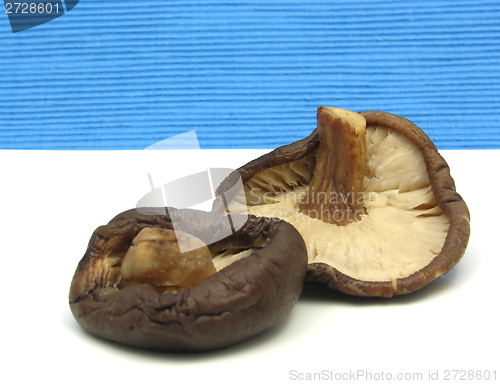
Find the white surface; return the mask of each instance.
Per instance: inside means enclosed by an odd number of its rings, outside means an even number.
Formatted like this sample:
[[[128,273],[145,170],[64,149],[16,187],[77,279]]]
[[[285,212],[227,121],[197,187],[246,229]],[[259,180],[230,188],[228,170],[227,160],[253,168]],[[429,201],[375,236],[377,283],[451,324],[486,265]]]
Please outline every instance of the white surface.
[[[81,329],[73,318],[68,305],[68,290],[76,265],[83,255],[92,231],[119,213],[134,206],[142,196],[151,190],[147,173],[151,173],[155,186],[213,167],[237,167],[265,152],[261,150],[193,150],[189,151],[142,151],[78,152],[0,151],[2,188],[0,192],[2,208],[1,230],[2,236],[2,347],[5,356],[0,378],[2,382],[39,382],[42,378],[57,382],[78,383],[200,382],[216,380],[220,382],[253,383],[263,380],[269,383],[309,381],[307,374],[317,374],[316,381],[361,381],[371,374],[372,381],[408,381],[409,375],[422,374],[412,381],[427,381],[431,372],[438,382],[448,382],[464,376],[452,370],[488,370],[500,380],[497,282],[500,269],[498,242],[498,204],[500,151],[441,151],[449,164],[459,192],[468,204],[472,219],[472,233],[466,255],[455,269],[423,289],[412,294],[391,299],[375,299],[351,297],[317,286],[306,286],[299,302],[290,315],[282,324],[246,342],[216,352],[191,354],[153,353],[120,346],[92,337]],[[451,372],[445,381],[446,369]]]

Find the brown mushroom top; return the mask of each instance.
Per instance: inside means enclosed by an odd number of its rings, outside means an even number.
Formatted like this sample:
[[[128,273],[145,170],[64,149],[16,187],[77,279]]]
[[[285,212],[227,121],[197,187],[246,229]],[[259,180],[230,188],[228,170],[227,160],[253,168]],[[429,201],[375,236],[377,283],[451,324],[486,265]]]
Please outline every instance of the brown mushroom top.
[[[93,233],[86,252],[75,272],[69,294],[70,307],[76,319],[84,329],[102,338],[138,347],[175,351],[196,350],[207,350],[222,347],[243,340],[276,324],[288,314],[298,299],[306,273],[307,261],[305,246],[302,238],[292,226],[281,220],[233,215],[232,222],[246,221],[237,232],[219,241],[211,242],[218,237],[218,231],[227,231],[227,218],[221,215],[189,210],[177,210],[169,208],[167,213],[164,209],[150,209],[146,214],[133,210],[119,214],[106,225],[100,227]],[[207,246],[212,257],[224,259],[245,250],[252,250],[233,262],[220,263],[217,272],[209,275],[189,288],[180,288],[171,293],[153,284],[139,281],[124,284],[121,274],[121,264],[129,249],[163,233],[143,233],[133,246],[133,239],[146,228],[172,230],[174,222],[176,232],[180,231],[203,241]],[[128,275],[145,277],[147,273],[140,271]]]
[[[348,293],[367,296],[391,296],[416,290],[453,268],[464,254],[469,236],[469,214],[466,204],[457,192],[447,164],[429,138],[422,130],[405,118],[384,112],[370,111],[357,113],[320,106],[318,110],[318,128],[308,137],[295,143],[281,147],[243,166],[221,184],[217,191],[218,195],[225,193],[239,174],[245,189],[231,196],[225,196],[230,212],[247,212],[260,216],[279,217],[292,223],[305,239],[309,256],[309,268],[308,279],[324,282],[330,286]],[[213,212],[223,212],[225,207],[221,199],[216,199]]]

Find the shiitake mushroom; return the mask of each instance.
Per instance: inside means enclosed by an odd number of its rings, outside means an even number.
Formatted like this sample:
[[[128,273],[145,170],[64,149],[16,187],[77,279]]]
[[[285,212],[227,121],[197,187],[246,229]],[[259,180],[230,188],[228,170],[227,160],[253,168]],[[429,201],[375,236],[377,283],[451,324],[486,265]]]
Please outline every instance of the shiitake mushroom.
[[[79,263],[71,284],[69,300],[71,310],[76,320],[85,330],[99,337],[127,345],[155,350],[176,351],[201,351],[219,348],[244,340],[273,326],[283,320],[298,300],[307,270],[307,253],[303,239],[291,225],[278,219],[241,215],[231,215],[232,222],[239,230],[220,240],[219,233],[227,231],[227,217],[202,211],[154,208],[127,211],[118,215],[107,224],[96,229],[91,237],[85,254]]]
[[[282,218],[295,226],[305,239],[309,261],[307,280],[325,283],[330,287],[352,295],[389,297],[415,291],[452,269],[464,254],[470,234],[469,211],[462,197],[457,193],[448,165],[427,135],[417,126],[403,117],[380,111],[355,112],[329,107],[319,107],[317,113],[317,128],[305,139],[279,148],[243,166],[228,176],[217,189],[216,194],[225,196],[225,200],[216,198],[212,212],[247,212],[251,215]],[[244,188],[228,196],[231,187],[240,177]]]

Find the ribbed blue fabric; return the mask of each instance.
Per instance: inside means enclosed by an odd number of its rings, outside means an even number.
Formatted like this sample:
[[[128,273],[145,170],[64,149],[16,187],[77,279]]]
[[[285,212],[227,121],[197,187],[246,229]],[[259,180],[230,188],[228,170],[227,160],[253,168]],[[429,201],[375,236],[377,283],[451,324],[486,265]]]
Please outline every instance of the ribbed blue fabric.
[[[303,138],[315,129],[316,106],[326,105],[355,110],[382,110],[405,116],[421,127],[441,149],[500,148],[500,5],[498,1],[379,1],[373,0],[343,1],[169,1],[163,0],[117,1],[80,0],[77,6],[65,15],[43,25],[13,34],[6,14],[0,17],[0,74],[0,149],[142,149],[170,136],[195,130],[202,148],[273,148]]]

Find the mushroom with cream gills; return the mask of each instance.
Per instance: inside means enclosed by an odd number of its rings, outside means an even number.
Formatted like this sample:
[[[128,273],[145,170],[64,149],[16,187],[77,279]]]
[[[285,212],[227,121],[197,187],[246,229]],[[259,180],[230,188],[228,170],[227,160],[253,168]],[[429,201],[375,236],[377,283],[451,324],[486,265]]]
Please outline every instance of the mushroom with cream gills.
[[[77,267],[71,285],[69,297],[70,308],[76,320],[85,330],[99,337],[127,345],[149,349],[171,351],[203,351],[224,347],[249,338],[281,322],[299,299],[307,269],[307,254],[303,238],[289,223],[276,219],[232,214],[232,221],[239,230],[224,238],[216,237],[227,230],[227,217],[200,211],[157,208],[126,211],[118,215],[107,224],[96,229],[92,235],[86,252]]]
[[[236,176],[242,179],[244,188],[229,199],[227,207],[217,198],[213,207],[214,212],[247,212],[256,216],[277,217],[290,222],[303,236],[307,246],[309,263],[307,280],[322,282],[333,288],[353,295],[389,297],[414,291],[426,285],[455,266],[464,254],[470,233],[469,214],[466,204],[457,192],[447,164],[426,134],[409,120],[386,112],[370,111],[360,113],[329,107],[319,107],[317,113],[317,129],[304,139],[277,149],[239,168],[218,187],[217,194],[224,194],[234,182]]]

